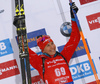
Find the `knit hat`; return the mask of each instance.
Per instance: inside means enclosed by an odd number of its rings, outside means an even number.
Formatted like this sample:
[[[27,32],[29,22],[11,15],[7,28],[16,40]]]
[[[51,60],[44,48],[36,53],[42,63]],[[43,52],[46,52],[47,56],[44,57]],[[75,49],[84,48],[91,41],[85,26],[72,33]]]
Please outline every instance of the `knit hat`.
[[[53,40],[49,37],[51,36],[45,35],[43,36],[38,38],[37,40],[37,44],[42,51],[42,53],[45,47],[49,42],[53,42]]]

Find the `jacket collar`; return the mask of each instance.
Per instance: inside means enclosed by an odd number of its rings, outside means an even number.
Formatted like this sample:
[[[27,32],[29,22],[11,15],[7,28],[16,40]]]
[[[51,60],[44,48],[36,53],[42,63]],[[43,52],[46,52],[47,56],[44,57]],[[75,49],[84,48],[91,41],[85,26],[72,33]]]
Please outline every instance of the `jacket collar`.
[[[53,57],[51,56],[49,54],[45,53],[42,54],[45,55],[44,58],[45,56],[51,58]],[[57,50],[55,54],[56,55],[52,56],[55,57],[58,55]]]

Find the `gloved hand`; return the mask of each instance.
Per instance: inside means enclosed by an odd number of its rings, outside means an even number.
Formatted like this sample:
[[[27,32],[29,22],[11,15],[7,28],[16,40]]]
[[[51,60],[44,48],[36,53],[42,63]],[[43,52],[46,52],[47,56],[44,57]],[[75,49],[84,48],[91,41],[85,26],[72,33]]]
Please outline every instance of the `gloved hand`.
[[[69,2],[70,8],[71,19],[72,18],[74,18],[74,13],[73,15],[72,9],[77,13],[79,9],[78,8],[75,4],[75,1],[74,3],[73,1],[71,6]]]

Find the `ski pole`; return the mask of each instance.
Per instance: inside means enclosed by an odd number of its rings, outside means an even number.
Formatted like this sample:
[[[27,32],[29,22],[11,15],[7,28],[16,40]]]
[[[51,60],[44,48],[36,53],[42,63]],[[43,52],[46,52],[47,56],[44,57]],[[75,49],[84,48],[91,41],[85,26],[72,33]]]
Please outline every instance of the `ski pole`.
[[[82,40],[83,43],[88,57],[90,64],[92,68],[92,70],[94,74],[94,76],[96,80],[97,84],[100,84],[96,71],[91,57],[88,47],[83,34],[80,24],[78,20],[78,18],[75,11],[72,9],[75,19],[76,22],[81,36]],[[72,0],[69,0],[71,7],[72,5]]]

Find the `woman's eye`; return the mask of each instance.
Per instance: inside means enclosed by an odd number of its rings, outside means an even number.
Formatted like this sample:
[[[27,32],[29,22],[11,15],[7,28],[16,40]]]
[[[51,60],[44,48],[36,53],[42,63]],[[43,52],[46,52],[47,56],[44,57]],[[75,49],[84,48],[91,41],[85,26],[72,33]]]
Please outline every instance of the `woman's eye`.
[[[52,42],[51,44],[53,45],[55,43]]]
[[[51,45],[47,44],[47,47]]]

